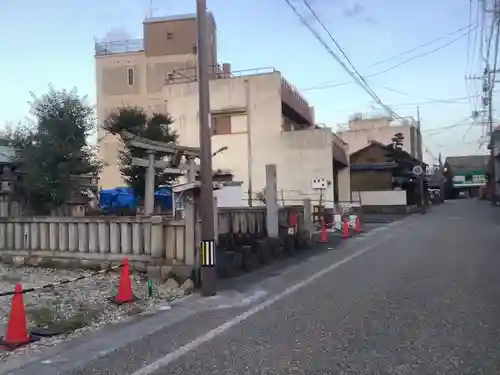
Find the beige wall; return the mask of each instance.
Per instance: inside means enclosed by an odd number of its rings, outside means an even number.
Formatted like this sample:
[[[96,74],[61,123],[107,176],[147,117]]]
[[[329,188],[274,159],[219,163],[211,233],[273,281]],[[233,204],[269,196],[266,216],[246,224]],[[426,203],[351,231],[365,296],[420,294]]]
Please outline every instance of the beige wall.
[[[196,53],[197,35],[197,25],[196,14],[166,17],[150,18],[143,22],[144,52],[147,57],[161,57],[169,55],[183,55]],[[208,53],[208,60],[212,66],[218,65],[217,52],[216,27],[215,20],[212,14],[208,12],[207,19],[207,40],[209,44]]]
[[[217,134],[212,136],[212,152],[227,146],[227,150],[216,155],[213,160],[213,167],[232,170],[236,180],[244,181],[242,189],[246,195],[251,178],[253,194],[260,191],[265,187],[265,164],[276,164],[278,172],[278,189],[289,203],[307,198],[318,199],[319,193],[312,190],[311,182],[313,178],[323,177],[333,182],[332,144],[340,142],[329,129],[318,129],[287,131],[282,131],[283,119],[281,109],[281,74],[275,73],[220,79],[210,81],[211,109],[213,115],[231,115],[231,134]],[[163,86],[163,99],[153,98],[166,104],[166,109],[174,119],[173,129],[179,134],[179,143],[188,146],[199,146],[198,88],[196,82]],[[116,144],[102,142],[101,153],[109,163],[102,174],[101,183],[104,188],[114,187],[121,184],[121,179],[116,162]],[[350,181],[348,167],[339,172],[339,192],[341,200],[350,200]],[[333,201],[333,186],[325,194],[324,199]],[[142,99],[137,101],[147,104],[148,100]]]
[[[115,187],[123,184],[122,179],[116,166],[119,155],[118,150],[120,146],[116,138],[105,134],[100,127],[107,115],[119,106],[128,105],[138,106],[145,109],[149,113],[167,113],[167,104],[163,97],[162,88],[167,81],[184,82],[192,81],[196,76],[197,59],[196,52],[196,15],[181,15],[172,17],[147,19],[144,23],[143,28],[144,40],[142,49],[138,48],[137,52],[117,53],[96,56],[96,81],[97,113],[99,125],[98,133],[99,147],[99,156],[109,164],[103,170],[100,183],[102,187]],[[216,27],[213,15],[209,12],[207,26],[209,46],[209,60],[217,65],[217,50]],[[130,73],[133,78],[132,82],[128,81]],[[105,49],[106,43],[100,43],[104,45],[100,50]]]
[[[213,168],[230,169],[235,174],[235,180],[243,181],[243,192],[248,193],[248,182],[251,177],[253,194],[261,190],[265,187],[265,164],[276,164],[278,173],[278,190],[282,190],[286,200],[302,199],[315,194],[311,187],[311,180],[318,175],[333,180],[332,163],[332,153],[331,149],[332,137],[326,130],[309,130],[282,132],[281,96],[280,98],[281,76],[278,72],[274,73],[214,80],[210,81],[211,105],[212,113],[231,113],[231,134],[212,135],[212,152],[227,145],[227,150],[215,156],[213,160]],[[186,145],[195,146],[199,145],[197,94],[197,83],[168,85],[164,87],[164,94],[168,104],[168,110],[175,120],[174,127],[179,135],[179,143]],[[250,114],[250,153],[248,137],[248,114]],[[333,200],[333,188],[326,198]],[[251,175],[249,173],[249,158],[251,162]]]
[[[277,164],[279,195],[283,189],[284,200],[290,203],[309,197],[316,200],[320,194],[311,188],[312,178],[323,177],[333,182],[332,151],[332,143],[340,142],[329,129],[318,129],[287,131],[281,131],[284,121],[281,111],[281,99],[280,95],[281,79],[280,72],[273,73],[214,80],[210,81],[211,109],[213,114],[231,113],[231,134],[216,135],[212,136],[212,152],[227,145],[227,150],[215,156],[213,160],[213,168],[230,169],[235,174],[235,180],[243,181],[243,192],[248,193],[248,182],[251,178],[253,194],[265,188],[265,164]],[[174,127],[179,135],[179,143],[194,146],[199,145],[197,94],[197,83],[166,85],[164,91],[169,113],[175,118]],[[339,192],[341,200],[348,200],[350,195],[350,186],[349,169],[345,168],[339,174]],[[326,193],[324,199],[333,201],[333,186]],[[250,124],[250,153],[248,137],[248,120]],[[251,160],[251,176],[249,172],[249,160]]]
[[[97,113],[99,126],[98,133],[100,158],[107,161],[109,165],[105,166],[102,174],[100,183],[102,187],[109,188],[123,185],[121,177],[113,161],[118,160],[118,142],[116,138],[106,134],[101,127],[106,116],[119,106],[128,105],[138,106],[145,109],[149,113],[157,112],[162,113],[167,113],[167,104],[163,97],[162,90],[167,74],[176,69],[191,66],[196,66],[196,55],[173,55],[161,57],[154,57],[146,58],[143,53],[133,53],[135,54],[109,55],[96,58]],[[128,69],[133,69],[134,80],[133,85],[128,85]]]
[[[362,205],[369,206],[406,206],[407,202],[406,191],[402,190],[392,190],[390,191],[361,191],[353,192],[353,200],[359,200]]]
[[[338,134],[343,140],[349,144],[349,150],[351,154],[367,146],[372,141],[376,141],[385,144],[390,144],[392,139],[396,133],[400,132],[404,135],[403,145],[403,149],[409,153],[414,157],[421,159],[421,153],[422,145],[418,145],[417,134],[417,127],[410,125],[402,125],[398,126],[376,126],[372,127],[356,128],[353,130],[339,131]]]

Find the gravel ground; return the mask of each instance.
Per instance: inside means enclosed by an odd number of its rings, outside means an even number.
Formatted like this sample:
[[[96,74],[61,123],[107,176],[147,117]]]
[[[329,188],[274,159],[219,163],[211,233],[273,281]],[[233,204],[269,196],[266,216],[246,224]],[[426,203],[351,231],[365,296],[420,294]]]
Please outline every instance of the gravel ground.
[[[135,296],[140,299],[132,304],[117,306],[107,300],[116,293],[119,276],[118,271],[94,276],[81,280],[58,286],[52,289],[39,290],[25,294],[23,298],[29,327],[39,326],[43,327],[54,321],[63,329],[72,332],[49,338],[44,338],[40,341],[12,352],[0,351],[0,362],[19,357],[41,353],[43,349],[102,326],[124,320],[134,315],[149,311],[185,295],[185,292],[172,278],[165,283],[153,282],[153,296],[148,298],[147,278],[135,274],[131,275],[132,286]],[[55,282],[69,278],[92,273],[85,271],[75,271],[25,267],[13,268],[0,264],[0,292],[12,291],[17,283],[21,284],[23,289]],[[9,314],[11,297],[0,297],[0,336],[4,335]]]

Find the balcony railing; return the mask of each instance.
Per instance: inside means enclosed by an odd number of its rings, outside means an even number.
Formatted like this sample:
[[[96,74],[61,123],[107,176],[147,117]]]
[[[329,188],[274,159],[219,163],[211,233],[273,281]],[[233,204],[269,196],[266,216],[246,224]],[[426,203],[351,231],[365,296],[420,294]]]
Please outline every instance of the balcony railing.
[[[127,40],[104,42],[95,42],[95,56],[103,56],[117,54],[129,53],[140,52],[144,51],[144,39],[130,39],[132,40]]]
[[[286,79],[282,78],[281,87],[282,101],[290,107],[294,109],[297,113],[311,124],[313,123],[313,117],[308,103],[302,96]]]
[[[239,70],[231,70],[229,65],[225,70],[224,65],[225,64],[209,65],[210,79],[218,79],[249,76],[254,75],[272,73],[277,71],[271,67],[267,67]],[[174,69],[165,80],[164,84],[167,85],[179,83],[192,82],[197,80],[197,67],[187,67],[189,68]]]

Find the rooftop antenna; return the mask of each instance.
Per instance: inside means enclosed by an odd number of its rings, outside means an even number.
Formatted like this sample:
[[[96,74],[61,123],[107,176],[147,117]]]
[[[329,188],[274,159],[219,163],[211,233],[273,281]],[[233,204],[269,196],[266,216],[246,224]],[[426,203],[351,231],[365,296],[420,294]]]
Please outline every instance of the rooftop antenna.
[[[146,17],[148,18],[152,18],[154,15],[154,13],[159,9],[154,7],[154,0],[148,0],[149,2],[149,4],[147,8],[147,13]]]

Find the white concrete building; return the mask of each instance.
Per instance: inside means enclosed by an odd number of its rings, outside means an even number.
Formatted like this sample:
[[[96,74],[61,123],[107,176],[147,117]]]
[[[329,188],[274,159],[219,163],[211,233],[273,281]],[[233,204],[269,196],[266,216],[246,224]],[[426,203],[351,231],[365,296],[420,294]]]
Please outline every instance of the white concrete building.
[[[353,153],[369,145],[371,141],[376,141],[385,144],[390,144],[392,139],[396,133],[402,133],[404,138],[403,143],[403,150],[407,151],[409,154],[417,159],[422,160],[422,138],[418,123],[412,118],[396,119],[386,116],[377,116],[369,117],[358,114],[351,117],[350,121],[346,124],[340,124],[338,134],[343,140],[349,144],[349,152]]]
[[[251,191],[252,195],[265,189],[265,164],[277,164],[279,196],[289,204],[307,197],[317,200],[320,193],[312,188],[312,179],[322,177],[333,183],[324,193],[325,201],[350,200],[350,182],[346,150],[348,146],[328,128],[316,128],[305,120],[294,108],[285,103],[292,90],[278,71],[244,76],[233,76],[211,80],[210,87],[212,122],[212,151],[227,147],[227,149],[213,157],[213,169],[231,170],[235,179],[243,181],[243,191]],[[168,84],[164,86],[163,92],[168,112],[175,118],[174,129],[178,132],[180,145],[199,146],[198,88],[196,82]],[[301,100],[298,94],[293,100]],[[308,106],[301,107],[309,110]]]
[[[214,156],[213,169],[229,169],[233,174],[235,180],[243,181],[243,191],[254,195],[264,189],[266,164],[277,164],[279,197],[289,204],[301,201],[307,197],[317,201],[320,193],[312,188],[312,179],[323,178],[331,183],[324,193],[323,199],[330,202],[350,199],[350,182],[347,151],[347,145],[328,128],[317,128],[314,124],[314,111],[299,93],[274,69],[232,72],[228,64],[218,65],[215,21],[209,13],[210,60],[215,63],[210,68],[210,85],[212,124],[212,150],[216,151],[225,145],[228,149]],[[150,114],[154,112],[170,114],[174,120],[173,128],[178,132],[180,145],[199,146],[199,132],[196,42],[196,21],[193,14],[159,19],[152,19],[144,21],[144,40],[96,43],[96,78],[98,119],[101,125],[107,115],[123,104],[142,107]],[[120,142],[116,138],[99,130],[99,156],[106,164],[100,176],[100,186],[106,189],[124,185],[118,166]]]

